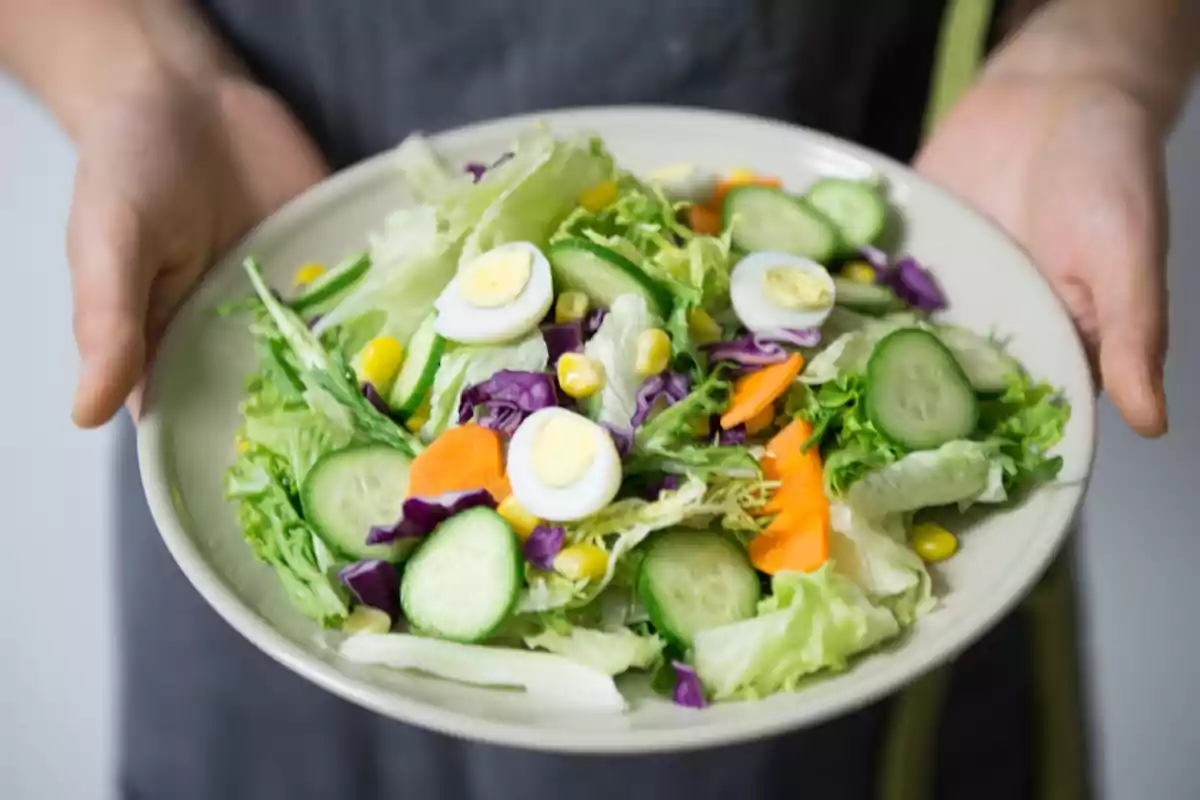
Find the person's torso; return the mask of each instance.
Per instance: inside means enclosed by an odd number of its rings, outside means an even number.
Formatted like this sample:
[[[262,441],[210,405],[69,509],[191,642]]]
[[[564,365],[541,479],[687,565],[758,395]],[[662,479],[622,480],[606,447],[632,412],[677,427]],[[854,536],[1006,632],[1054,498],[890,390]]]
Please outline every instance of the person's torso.
[[[575,105],[662,103],[734,110],[800,123],[865,143],[900,158],[907,158],[916,145],[945,0],[603,0],[360,0],[338,3],[323,0],[293,0],[282,13],[277,0],[202,0],[213,21],[265,83],[277,91],[299,115],[336,167],[391,146],[413,129],[435,131],[486,118]]]

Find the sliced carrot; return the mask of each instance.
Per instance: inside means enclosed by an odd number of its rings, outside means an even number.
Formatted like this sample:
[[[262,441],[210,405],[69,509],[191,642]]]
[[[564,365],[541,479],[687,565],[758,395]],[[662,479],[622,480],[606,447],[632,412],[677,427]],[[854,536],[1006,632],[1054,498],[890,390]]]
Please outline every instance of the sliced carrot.
[[[766,175],[739,175],[730,176],[721,180],[717,183],[711,203],[710,208],[714,209],[721,209],[725,196],[734,188],[751,185],[773,188],[781,188],[782,182],[778,177]]]
[[[754,435],[766,429],[774,422],[775,414],[775,409],[772,403],[753,417],[746,421],[745,427],[748,434]]]
[[[689,226],[693,232],[702,235],[715,236],[721,233],[721,219],[719,214],[712,209],[698,205],[693,205],[688,210],[688,218]]]
[[[498,433],[474,423],[468,423],[445,431],[414,459],[410,471],[409,496],[432,496],[453,491],[464,491],[482,488],[490,492],[497,503],[501,502],[512,492],[504,468],[501,437]]]
[[[804,364],[802,355],[794,353],[783,362],[767,366],[739,378],[735,384],[730,406],[720,419],[721,427],[727,430],[751,419],[768,407],[772,405],[776,399],[783,395],[795,380]]]
[[[769,441],[762,465],[765,477],[780,484],[763,508],[762,513],[776,515],[764,531],[750,543],[749,550],[752,562],[756,568],[768,574],[785,570],[813,571],[828,558],[830,524],[829,517],[829,502],[824,491],[823,466],[816,447],[802,453],[802,446],[812,434],[811,424],[797,418]]]
[[[829,548],[829,523],[828,514],[813,513],[799,518],[787,519],[787,528],[774,531],[768,530],[750,542],[749,551],[751,560],[756,569],[771,575],[784,571],[812,572],[828,560]]]
[[[820,464],[819,454],[811,447],[808,454],[803,452],[803,445],[811,438],[813,431],[811,424],[797,417],[767,442],[765,455],[762,461],[763,472],[769,480],[779,480],[790,462],[801,457],[815,458],[817,464]]]

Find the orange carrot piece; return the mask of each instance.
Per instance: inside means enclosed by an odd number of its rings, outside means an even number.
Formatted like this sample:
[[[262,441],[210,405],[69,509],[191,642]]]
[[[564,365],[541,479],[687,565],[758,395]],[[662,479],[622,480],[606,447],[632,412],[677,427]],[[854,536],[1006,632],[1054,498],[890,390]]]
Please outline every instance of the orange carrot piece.
[[[511,492],[505,472],[501,439],[498,433],[474,423],[468,423],[445,431],[414,459],[410,469],[409,496],[432,496],[452,491],[463,491],[482,488],[490,492],[497,503],[503,501]]]
[[[820,467],[820,456],[816,448],[810,448],[808,453],[803,453],[803,445],[811,438],[813,431],[812,425],[803,419],[797,418],[771,438],[766,445],[766,452],[761,462],[764,473],[768,480],[780,480],[783,474],[789,470],[789,466],[798,459],[808,459]]]
[[[774,422],[775,416],[775,411],[774,404],[771,404],[753,417],[746,421],[745,426],[748,434],[754,435],[766,429]]]
[[[771,575],[784,571],[813,572],[829,558],[829,522],[827,514],[823,516],[815,513],[799,519],[789,520],[789,527],[785,530],[763,532],[751,542],[749,548],[750,558],[756,569]]]
[[[721,233],[721,216],[712,209],[698,205],[693,205],[688,210],[688,218],[689,226],[693,232],[700,235],[715,236]]]
[[[756,568],[768,574],[785,570],[813,571],[828,558],[830,525],[828,500],[824,491],[823,468],[817,447],[802,453],[802,447],[812,434],[811,424],[797,418],[769,441],[762,465],[765,477],[781,483],[760,512],[777,515],[760,535],[751,541],[749,549],[752,562]]]
[[[803,357],[795,352],[783,362],[767,366],[739,378],[735,384],[730,405],[720,420],[721,427],[727,430],[752,418],[774,403],[777,398],[783,395],[795,380],[804,364]]]
[[[750,177],[731,177],[720,180],[717,184],[711,202],[710,209],[721,209],[726,195],[733,189],[742,186],[752,185],[773,188],[781,188],[782,182],[778,177],[766,175],[757,175]]]

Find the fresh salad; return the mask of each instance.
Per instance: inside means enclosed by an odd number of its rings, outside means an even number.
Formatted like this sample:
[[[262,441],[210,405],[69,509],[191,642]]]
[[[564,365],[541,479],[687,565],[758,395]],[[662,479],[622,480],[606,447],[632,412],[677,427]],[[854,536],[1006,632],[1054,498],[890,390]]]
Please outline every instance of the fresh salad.
[[[958,535],[922,517],[926,508],[1002,504],[1057,475],[1061,460],[1050,455],[1071,412],[1057,390],[1026,373],[995,338],[938,320],[945,300],[934,276],[913,258],[880,250],[896,216],[881,181],[825,177],[797,195],[769,176],[737,170],[723,176],[675,165],[639,177],[619,167],[598,137],[559,138],[535,126],[492,164],[446,165],[420,135],[408,138],[393,154],[397,170],[420,204],[393,212],[362,252],[330,267],[304,264],[288,292],[272,289],[253,258],[244,263],[255,294],[225,311],[248,318],[260,365],[249,381],[226,491],[254,554],[273,567],[296,609],[337,633],[328,638],[342,657],[482,685],[522,689],[541,698],[604,710],[627,707],[614,677],[645,672],[654,688],[685,707],[794,690],[807,675],[845,668],[852,658],[896,637],[936,605],[928,566],[956,553]]]

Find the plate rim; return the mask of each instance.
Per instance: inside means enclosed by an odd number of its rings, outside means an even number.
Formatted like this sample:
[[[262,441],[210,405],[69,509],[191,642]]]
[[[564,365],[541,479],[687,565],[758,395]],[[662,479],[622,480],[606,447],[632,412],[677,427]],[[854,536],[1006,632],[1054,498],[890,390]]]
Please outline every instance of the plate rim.
[[[938,639],[950,644],[911,656],[853,685],[853,691],[834,693],[812,703],[773,707],[766,703],[755,717],[668,728],[602,728],[587,732],[486,719],[410,697],[341,672],[331,662],[314,657],[237,598],[182,526],[172,493],[166,453],[169,440],[162,405],[162,381],[151,368],[136,433],[138,464],[146,499],[159,534],[178,567],[199,594],[237,632],[273,660],[329,692],[373,712],[456,738],[547,752],[612,755],[685,751],[748,742],[814,726],[837,716],[849,714],[907,686],[939,665],[949,662],[989,631],[1025,597],[1064,545],[1078,516],[1093,472],[1097,422],[1094,377],[1088,372],[1088,400],[1071,411],[1084,419],[1078,443],[1087,450],[1079,480],[1042,490],[1068,493],[1069,498],[1056,503],[1053,521],[1058,533],[1039,541],[1039,549],[1028,557],[1035,569],[1000,580],[992,592],[1004,600],[941,631]],[[632,118],[667,116],[699,122],[757,126],[792,136],[807,146],[819,145],[904,174],[906,179],[958,206],[992,230],[1020,254],[1023,264],[1055,298],[1061,315],[1068,311],[1024,250],[1002,228],[949,191],[929,181],[907,164],[861,145],[811,128],[756,115],[684,106],[643,104],[567,107],[503,116],[427,134],[436,149],[461,138],[486,137],[539,122],[583,129]],[[230,260],[242,256],[255,241],[277,229],[287,229],[306,214],[378,178],[377,174],[394,152],[392,147],[338,171],[294,198],[249,231],[215,261],[205,283]],[[180,327],[173,321],[164,335],[158,357],[168,356],[180,346]],[[199,286],[174,318],[189,316],[200,292]],[[1087,363],[1082,341],[1073,324],[1073,350]]]

